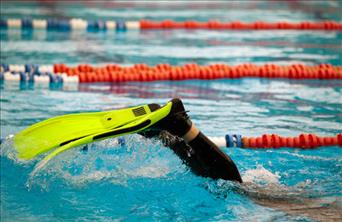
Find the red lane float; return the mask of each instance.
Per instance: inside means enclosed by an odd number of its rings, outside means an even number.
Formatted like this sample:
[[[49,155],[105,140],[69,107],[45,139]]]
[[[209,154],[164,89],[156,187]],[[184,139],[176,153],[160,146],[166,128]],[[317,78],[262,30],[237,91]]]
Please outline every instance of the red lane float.
[[[256,21],[252,22],[233,21],[223,22],[215,20],[211,20],[203,22],[191,20],[182,21],[166,20],[162,21],[142,20],[133,20],[129,21],[117,20],[118,21],[108,20],[107,21],[99,19],[91,20],[85,20],[80,18],[60,19],[53,18],[45,19],[17,18],[4,19],[0,18],[0,28],[10,28],[35,29],[58,30],[65,32],[66,31],[78,30],[97,31],[104,31],[115,30],[120,31],[133,30],[162,29],[166,30],[171,29],[196,29],[219,30],[299,30],[313,30],[336,31],[342,31],[342,22],[329,20],[321,21],[312,21],[290,22],[285,21],[277,22]]]
[[[308,149],[312,149],[324,146],[338,146],[342,147],[342,134],[338,134],[334,137],[320,137],[314,134],[301,134],[296,137],[282,137],[276,134],[265,134],[259,137],[242,137],[242,148],[275,148],[286,147],[295,148]]]
[[[271,22],[257,21],[249,23],[239,21],[227,22],[223,22],[212,20],[205,22],[194,21],[190,20],[181,22],[170,20],[158,21],[144,20],[140,20],[140,28],[143,29],[210,29],[233,30],[295,30],[342,30],[342,23],[334,21],[313,22],[305,21],[296,23],[288,22]]]
[[[64,64],[54,64],[54,73],[67,73],[68,76],[78,76],[81,83],[82,82],[118,82],[141,81],[174,80],[201,79],[208,80],[212,79],[233,78],[255,77],[264,78],[278,78],[301,79],[342,79],[342,66],[334,66],[330,64],[322,64],[313,66],[309,66],[301,64],[296,64],[285,66],[281,66],[273,64],[258,65],[250,64],[244,64],[233,66],[222,64],[214,64],[201,66],[197,64],[186,64],[182,66],[172,66],[168,64],[159,64],[155,66],[149,66],[145,64],[137,64],[128,67],[115,64],[111,64],[97,67],[85,64],[82,64],[74,67],[70,67]]]

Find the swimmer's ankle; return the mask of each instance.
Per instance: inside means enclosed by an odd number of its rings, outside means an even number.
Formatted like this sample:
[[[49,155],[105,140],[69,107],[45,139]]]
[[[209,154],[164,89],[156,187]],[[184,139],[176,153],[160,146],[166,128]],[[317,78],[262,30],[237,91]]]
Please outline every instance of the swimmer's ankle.
[[[200,132],[195,126],[196,125],[192,124],[191,127],[188,132],[184,135],[181,137],[185,140],[184,141],[188,143],[189,142],[190,142],[196,138]]]

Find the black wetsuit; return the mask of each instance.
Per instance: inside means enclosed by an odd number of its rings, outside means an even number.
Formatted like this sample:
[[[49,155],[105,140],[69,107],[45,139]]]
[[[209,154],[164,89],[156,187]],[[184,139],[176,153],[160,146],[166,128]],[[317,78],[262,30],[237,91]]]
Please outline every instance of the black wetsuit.
[[[158,136],[163,141],[164,145],[170,147],[196,175],[213,178],[214,179],[221,179],[242,182],[240,174],[235,164],[228,155],[227,155],[201,132],[193,139],[189,143],[180,138],[183,136],[191,129],[192,123],[185,111],[182,103],[180,99],[174,99],[172,101],[173,105],[170,114],[165,118],[150,128],[149,130],[142,133],[141,134],[147,137],[153,137]],[[159,108],[160,106],[156,104],[151,104],[149,109],[154,110]]]

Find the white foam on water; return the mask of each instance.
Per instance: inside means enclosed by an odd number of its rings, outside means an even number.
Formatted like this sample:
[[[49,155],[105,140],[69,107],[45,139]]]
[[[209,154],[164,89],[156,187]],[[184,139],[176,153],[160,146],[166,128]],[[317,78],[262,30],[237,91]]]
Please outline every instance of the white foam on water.
[[[310,191],[315,182],[308,180],[304,180],[293,186],[288,186],[282,183],[281,182],[281,177],[278,172],[272,172],[261,165],[258,165],[255,169],[251,169],[246,171],[242,174],[243,183],[237,186],[237,192],[244,194],[253,199],[258,200],[278,200],[282,201],[287,200],[292,201],[304,198],[308,195],[308,191]]]
[[[20,159],[18,156],[18,153],[14,147],[14,135],[10,134],[10,135],[3,139],[0,145],[0,156],[5,157],[6,157],[12,161],[16,164],[24,166],[30,166],[34,163],[32,161]]]
[[[258,165],[256,169],[247,170],[243,175],[242,178],[245,183],[268,184],[279,184],[280,175],[277,173],[273,173],[264,168],[262,165]]]
[[[62,153],[58,155],[50,161],[42,168],[30,177],[26,186],[31,187],[35,185],[46,188],[56,179],[60,179],[69,184],[77,187],[100,181],[105,181],[116,184],[125,185],[128,180],[136,178],[156,178],[165,177],[171,170],[170,165],[175,165],[166,158],[162,156],[166,155],[161,143],[145,139],[138,135],[125,136],[125,146],[119,145],[116,139],[110,139],[90,144],[88,144],[88,151],[82,151],[82,147],[77,147]]]
[[[280,182],[281,176],[276,172],[272,172],[266,169],[261,165],[257,165],[256,169],[251,169],[244,172],[242,177],[244,181],[242,185],[237,185],[235,191],[251,199],[256,205],[257,211],[265,211],[267,216],[270,212],[266,209],[273,210],[271,214],[275,217],[287,215],[289,219],[297,219],[321,221],[338,221],[342,219],[342,213],[341,197],[330,197],[312,198],[312,188],[317,182],[309,180],[303,181],[293,186],[288,186]],[[242,220],[248,220],[252,219],[247,215],[238,213],[236,214],[241,215]],[[252,215],[254,217],[260,216],[260,214]],[[262,215],[260,219],[265,219]],[[267,208],[259,208],[262,206]]]

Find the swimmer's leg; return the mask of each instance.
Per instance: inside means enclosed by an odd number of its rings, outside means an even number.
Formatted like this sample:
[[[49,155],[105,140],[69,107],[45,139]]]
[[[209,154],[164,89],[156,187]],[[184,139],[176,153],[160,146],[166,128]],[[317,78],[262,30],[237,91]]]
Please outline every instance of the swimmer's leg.
[[[173,103],[171,112],[168,116],[153,126],[152,127],[151,132],[155,132],[168,131],[161,134],[162,140],[172,149],[195,174],[205,177],[209,177],[215,179],[221,179],[242,182],[240,174],[235,164],[228,155],[227,155],[218,147],[196,128],[187,115],[181,100],[177,99],[173,99],[172,102]],[[149,135],[150,137],[153,133]]]

